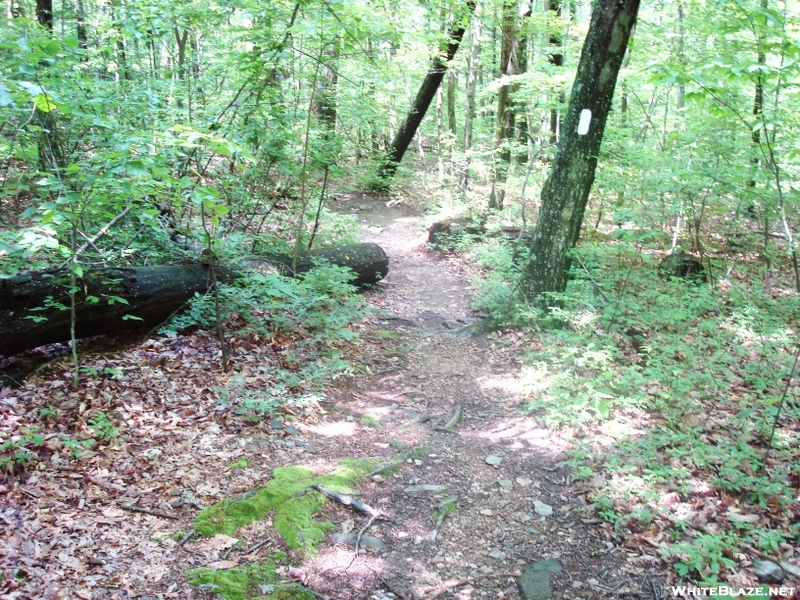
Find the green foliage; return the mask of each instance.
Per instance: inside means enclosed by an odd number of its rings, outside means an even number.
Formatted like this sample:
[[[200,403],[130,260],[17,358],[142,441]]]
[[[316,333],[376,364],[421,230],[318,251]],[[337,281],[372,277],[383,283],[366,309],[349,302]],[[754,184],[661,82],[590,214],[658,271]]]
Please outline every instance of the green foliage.
[[[19,435],[6,440],[0,443],[0,470],[4,471],[12,467],[19,469],[24,469],[27,464],[36,458],[36,449],[42,447],[44,440],[37,427],[27,427],[21,429]]]
[[[41,418],[46,421],[53,420],[58,415],[58,410],[54,406],[50,405],[49,406],[41,408],[39,412]]]
[[[79,440],[66,435],[61,437],[61,444],[68,452],[71,458],[76,459],[80,458],[83,454],[85,450],[90,448],[96,443],[91,439]]]
[[[110,417],[104,411],[98,411],[93,413],[88,422],[89,427],[97,438],[106,443],[118,437],[121,431],[121,429],[113,424]]]
[[[243,469],[247,467],[249,463],[249,461],[245,456],[236,462],[229,466],[229,470],[234,471],[239,469]]]
[[[546,316],[507,300],[514,276],[507,259],[498,261],[500,274],[489,272],[482,303],[509,321],[535,330],[538,341],[519,377],[530,398],[524,409],[551,426],[571,426],[599,444],[615,446],[600,464],[594,461],[598,450],[588,445],[575,453],[573,464],[579,477],[586,480],[602,475],[605,482],[597,485],[593,500],[592,511],[612,523],[618,533],[651,527],[660,517],[659,501],[666,493],[675,492],[688,504],[699,479],[719,493],[734,496],[753,512],[790,506],[796,496],[796,432],[784,423],[772,442],[771,461],[765,463],[765,440],[769,440],[786,381],[792,376],[796,338],[796,318],[800,305],[797,295],[769,294],[734,271],[717,287],[658,278],[657,260],[637,242],[583,243],[576,251],[569,287]],[[675,543],[668,552],[679,559],[674,566],[681,576],[696,578],[722,577],[722,573],[734,565],[734,550],[744,542],[753,543],[762,535],[764,552],[772,552],[798,532],[788,529],[749,525],[749,516],[716,533],[691,537],[693,529],[678,519],[673,530]],[[790,424],[800,417],[797,405],[783,406]],[[629,425],[641,419],[650,424],[642,429]]]
[[[731,558],[739,549],[738,540],[733,536],[725,532],[717,534],[711,534],[699,533],[695,539],[690,542],[677,544],[668,551],[667,556],[676,556],[680,559],[675,565],[675,569],[681,577],[692,576],[699,576],[707,579],[712,578],[716,580],[724,570],[734,568],[737,563]]]

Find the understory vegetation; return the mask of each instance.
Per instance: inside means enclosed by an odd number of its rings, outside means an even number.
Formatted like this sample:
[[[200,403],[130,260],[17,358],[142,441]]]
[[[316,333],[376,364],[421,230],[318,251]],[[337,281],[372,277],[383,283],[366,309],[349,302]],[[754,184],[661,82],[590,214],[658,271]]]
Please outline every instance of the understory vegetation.
[[[797,236],[800,231],[800,54],[798,5],[770,0],[669,1],[643,5],[622,67],[589,202],[571,258],[567,289],[534,301],[521,293],[544,184],[562,138],[562,121],[593,3],[488,1],[480,2],[241,2],[53,3],[10,1],[0,31],[0,276],[4,282],[29,271],[70,274],[62,299],[50,297],[24,319],[47,322],[39,311],[56,308],[72,315],[71,345],[30,352],[40,363],[25,373],[42,387],[20,391],[21,402],[58,392],[69,400],[26,413],[9,405],[0,412],[0,468],[6,481],[23,481],[33,473],[93,459],[138,426],[143,404],[161,407],[152,430],[164,430],[180,414],[246,429],[318,409],[324,384],[357,368],[349,354],[366,310],[346,268],[323,263],[300,278],[250,267],[254,260],[358,242],[361,221],[343,198],[368,190],[380,203],[409,205],[443,227],[435,247],[463,258],[478,287],[473,303],[489,329],[520,332],[527,356],[518,378],[528,397],[519,410],[571,438],[573,475],[589,492],[586,515],[601,518],[608,538],[620,543],[657,546],[680,578],[712,584],[738,581],[735,566],[744,548],[781,562],[800,544],[800,271]],[[209,287],[131,351],[80,344],[74,332],[77,303],[126,304],[120,296],[93,297],[78,281],[94,268],[198,264],[210,267]],[[453,42],[447,32],[455,24],[466,30],[433,105],[393,179],[380,174],[396,132],[422,81]],[[230,598],[247,597],[235,586],[272,585],[273,564],[229,576]],[[11,356],[3,357],[1,401],[24,383]],[[703,278],[658,268],[666,257],[686,255]],[[244,273],[235,283],[218,282],[215,270],[227,265]],[[192,373],[190,389],[171,388],[170,373]],[[70,386],[49,368],[68,360],[74,377]],[[192,573],[196,585],[222,585],[211,572]],[[380,418],[366,415],[361,424],[380,429]],[[0,319],[18,318],[4,307]]]

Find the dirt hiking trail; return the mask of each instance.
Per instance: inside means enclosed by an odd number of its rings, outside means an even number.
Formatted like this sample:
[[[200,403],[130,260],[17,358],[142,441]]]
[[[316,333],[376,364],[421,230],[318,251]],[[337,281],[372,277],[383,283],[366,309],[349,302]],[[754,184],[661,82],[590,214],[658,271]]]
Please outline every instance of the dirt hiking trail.
[[[523,598],[514,578],[498,575],[522,571],[538,561],[550,572],[553,598],[653,597],[656,592],[643,567],[592,528],[599,522],[580,515],[585,492],[572,485],[568,469],[561,465],[568,442],[515,410],[523,400],[517,377],[520,357],[527,351],[515,332],[470,337],[458,331],[479,318],[469,307],[469,285],[458,272],[458,262],[445,260],[426,248],[426,232],[417,216],[400,206],[388,208],[383,200],[352,193],[344,198],[339,210],[358,213],[365,226],[365,240],[380,244],[390,256],[390,271],[380,290],[367,296],[374,308],[366,337],[374,351],[362,357],[371,374],[358,376],[333,392],[337,404],[359,428],[341,444],[346,454],[396,453],[396,448],[424,448],[424,453],[408,461],[396,475],[362,485],[363,500],[391,514],[393,522],[377,522],[368,532],[383,542],[382,550],[371,549],[352,563],[352,547],[340,553],[322,554],[308,581],[311,588],[342,598],[384,598],[375,588],[406,598],[428,598],[441,592],[444,598]],[[436,505],[452,495],[458,497],[458,509],[446,517],[433,538]],[[440,431],[459,406],[464,413],[452,433]],[[379,419],[379,428],[364,426],[373,417]]]

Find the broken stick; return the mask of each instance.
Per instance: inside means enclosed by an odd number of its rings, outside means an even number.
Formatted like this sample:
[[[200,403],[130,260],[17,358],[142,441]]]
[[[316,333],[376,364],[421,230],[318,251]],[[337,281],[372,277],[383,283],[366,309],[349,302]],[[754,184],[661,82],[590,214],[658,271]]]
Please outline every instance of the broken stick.
[[[456,405],[453,414],[447,422],[443,427],[435,427],[434,429],[437,431],[449,433],[454,433],[453,429],[460,421],[462,417],[463,413],[462,409],[460,405]]]

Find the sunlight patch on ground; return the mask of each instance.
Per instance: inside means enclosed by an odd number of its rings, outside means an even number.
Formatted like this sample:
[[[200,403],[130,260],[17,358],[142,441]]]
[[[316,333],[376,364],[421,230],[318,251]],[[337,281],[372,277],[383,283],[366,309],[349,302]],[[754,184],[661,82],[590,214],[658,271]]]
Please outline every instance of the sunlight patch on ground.
[[[405,400],[405,392],[394,392],[378,390],[369,390],[364,394],[368,397],[391,402],[397,402],[401,400]]]
[[[357,423],[345,421],[337,421],[333,422],[325,423],[314,425],[308,425],[307,428],[312,433],[328,437],[336,437],[338,436],[351,437],[355,435],[357,430]]]
[[[521,397],[525,395],[525,390],[520,380],[515,373],[499,373],[479,378],[477,382],[480,388],[486,390],[491,389],[498,390]]]
[[[535,419],[528,417],[512,417],[497,421],[497,426],[489,430],[477,432],[477,437],[483,438],[493,443],[504,442],[503,446],[508,449],[519,450],[528,450],[534,448],[545,450],[549,452],[558,452],[568,449],[570,445],[567,440],[561,439],[553,432],[539,425]]]

